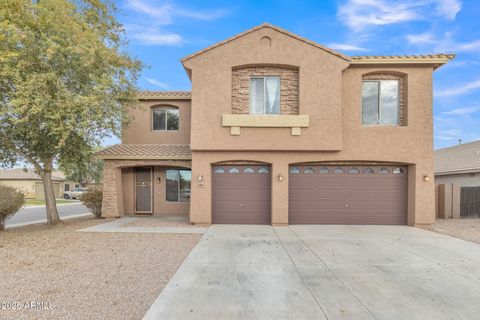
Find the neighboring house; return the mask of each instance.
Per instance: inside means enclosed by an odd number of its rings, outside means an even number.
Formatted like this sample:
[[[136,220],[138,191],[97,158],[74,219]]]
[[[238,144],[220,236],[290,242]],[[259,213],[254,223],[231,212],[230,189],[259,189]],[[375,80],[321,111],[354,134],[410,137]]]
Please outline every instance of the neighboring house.
[[[19,169],[0,170],[0,185],[6,185],[14,187],[25,192],[27,198],[31,198],[40,200],[44,200],[44,186],[39,175],[35,173],[33,169],[29,168],[28,169],[18,168]],[[71,184],[72,186],[74,183],[66,180],[62,172],[57,171],[52,173],[52,178],[54,191],[56,198],[62,197],[64,189]]]
[[[320,223],[351,224],[402,224],[417,225],[430,224],[435,221],[432,107],[432,72],[455,56],[446,54],[411,56],[365,56],[349,57],[269,24],[263,24],[182,59],[183,65],[192,82],[192,92],[144,92],[140,94],[138,108],[128,108],[134,119],[124,133],[121,144],[104,149],[98,156],[105,160],[103,217],[118,217],[127,214],[188,214],[192,223],[206,225],[213,223],[266,224],[278,225]]]
[[[480,141],[477,141],[469,143],[461,144],[451,147],[435,150],[435,184],[455,184],[461,186],[480,186]]]

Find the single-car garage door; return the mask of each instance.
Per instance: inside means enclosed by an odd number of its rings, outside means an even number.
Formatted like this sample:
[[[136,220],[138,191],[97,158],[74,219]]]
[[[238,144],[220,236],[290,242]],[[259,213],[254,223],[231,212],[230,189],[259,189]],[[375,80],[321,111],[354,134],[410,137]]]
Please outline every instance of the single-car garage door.
[[[271,208],[271,175],[269,166],[247,165],[229,165],[227,166],[214,166],[212,173],[213,180],[212,189],[213,196],[212,203],[212,217],[213,223],[220,224],[270,224],[271,220],[270,216]]]
[[[408,188],[407,167],[403,166],[291,166],[289,171],[289,224],[407,224],[407,195]]]

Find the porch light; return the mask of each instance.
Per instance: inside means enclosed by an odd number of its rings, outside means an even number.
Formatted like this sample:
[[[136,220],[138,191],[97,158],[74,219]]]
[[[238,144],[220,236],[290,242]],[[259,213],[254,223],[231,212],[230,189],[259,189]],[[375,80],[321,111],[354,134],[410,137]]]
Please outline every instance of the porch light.
[[[156,180],[157,184],[160,184],[161,182],[161,178],[159,177],[158,176]]]
[[[431,178],[427,175],[424,175],[423,178],[424,181],[429,181],[430,179]]]
[[[198,181],[202,181],[203,180],[203,176],[202,175],[198,175],[198,178],[197,176]]]
[[[283,181],[283,176],[284,175],[280,174],[278,176],[278,181]]]

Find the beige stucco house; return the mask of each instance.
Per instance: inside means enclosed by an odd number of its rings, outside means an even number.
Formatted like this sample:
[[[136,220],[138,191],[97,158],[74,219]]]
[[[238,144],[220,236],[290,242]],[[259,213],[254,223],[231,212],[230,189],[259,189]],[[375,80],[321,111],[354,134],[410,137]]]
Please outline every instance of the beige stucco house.
[[[31,168],[14,168],[16,169],[0,170],[0,185],[6,185],[11,186],[23,191],[25,194],[26,198],[32,199],[43,200],[44,198],[44,186],[40,176]],[[72,190],[76,184],[72,181],[67,180],[62,172],[56,170],[52,175],[52,179],[55,197],[59,198],[62,197],[64,190],[68,191],[71,187]]]
[[[192,83],[192,92],[141,92],[137,108],[129,108],[134,120],[124,132],[121,144],[100,151],[99,157],[105,160],[103,217],[142,214],[186,214],[194,224],[231,223],[286,225],[291,224],[397,224],[420,225],[431,224],[435,221],[432,116],[432,73],[453,58],[451,54],[412,56],[362,56],[350,57],[271,25],[263,24],[184,58],[182,63]]]
[[[435,184],[454,184],[460,186],[480,186],[480,141],[475,141],[468,143],[460,144],[450,147],[435,150]]]

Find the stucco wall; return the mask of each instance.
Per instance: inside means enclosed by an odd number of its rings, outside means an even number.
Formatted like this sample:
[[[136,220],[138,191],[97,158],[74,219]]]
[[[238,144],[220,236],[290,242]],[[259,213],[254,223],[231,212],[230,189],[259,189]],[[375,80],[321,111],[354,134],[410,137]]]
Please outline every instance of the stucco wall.
[[[144,100],[137,103],[134,108],[129,108],[128,111],[132,118],[131,123],[124,130],[122,137],[122,143],[127,144],[189,144],[190,142],[191,102],[188,100],[152,100],[146,101]],[[170,131],[166,130],[162,131],[152,131],[152,115],[151,108],[155,106],[171,106],[179,108],[179,130]]]
[[[357,156],[331,152],[305,152],[301,153],[295,152],[205,152],[197,151],[193,153],[192,172],[192,190],[190,216],[191,222],[201,224],[211,224],[212,185],[211,164],[223,161],[262,161],[272,165],[272,224],[283,225],[288,223],[288,171],[289,165],[295,163],[319,161],[353,161],[361,159],[375,161],[389,161],[408,164],[409,180],[408,211],[408,224],[413,225],[430,224],[435,222],[435,199],[433,178],[424,182],[424,175],[432,170],[428,163],[408,161],[408,156],[399,157],[386,155],[369,156],[367,150]],[[195,178],[202,175],[203,181],[199,182]],[[283,176],[283,181],[278,180],[279,175]]]
[[[480,186],[480,173],[472,173],[475,175],[471,176],[468,172],[463,174],[447,175],[439,175],[435,176],[435,183],[438,184],[454,184],[460,186]]]
[[[192,183],[191,222],[202,223],[211,223],[211,164],[218,161],[241,160],[263,161],[272,164],[272,224],[284,224],[288,223],[288,167],[290,163],[313,161],[379,161],[394,162],[409,165],[409,188],[408,221],[409,225],[434,223],[435,217],[435,196],[433,178],[432,68],[428,66],[409,67],[389,66],[362,66],[348,67],[348,63],[338,57],[310,45],[269,29],[261,29],[185,62],[186,66],[192,70],[192,177],[203,175],[206,179],[204,183]],[[261,65],[266,63],[299,67],[299,114],[310,116],[310,127],[302,128],[301,136],[291,136],[289,128],[241,128],[241,135],[231,136],[229,128],[220,126],[221,115],[231,113],[231,69],[243,65]],[[362,126],[362,76],[371,72],[399,73],[404,74],[408,83],[407,102],[407,126]],[[261,39],[266,36],[271,37],[271,46],[263,46]],[[277,180],[279,173],[285,178],[282,182]]]
[[[262,28],[184,62],[185,66],[192,70],[192,125],[191,144],[192,150],[229,150],[234,146],[236,150],[342,150],[342,70],[349,66],[347,61],[302,41],[297,40],[287,35],[268,28]],[[230,128],[221,126],[222,114],[232,114],[232,70],[244,66],[290,66],[299,69],[299,115],[310,115],[310,128],[302,128],[301,136],[292,136],[290,128],[241,128],[240,136],[232,136]],[[265,36],[271,39],[270,45],[264,45],[262,40]]]

